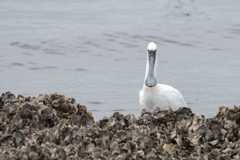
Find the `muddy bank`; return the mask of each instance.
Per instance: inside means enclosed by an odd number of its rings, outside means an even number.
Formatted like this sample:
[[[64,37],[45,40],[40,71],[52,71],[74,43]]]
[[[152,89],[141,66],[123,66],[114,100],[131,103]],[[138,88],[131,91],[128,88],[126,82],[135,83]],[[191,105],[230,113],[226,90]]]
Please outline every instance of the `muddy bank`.
[[[7,92],[0,95],[0,159],[174,159],[240,159],[240,107],[235,107],[232,109],[228,107],[219,107],[219,110],[215,117],[206,119],[204,116],[198,116],[193,113],[190,108],[180,108],[174,112],[172,109],[163,110],[156,109],[152,114],[143,110],[140,117],[136,117],[132,114],[124,115],[118,112],[113,113],[112,117],[106,117],[96,122],[85,106],[76,103],[74,98],[69,98],[66,96],[57,94],[47,95],[43,94],[38,97],[24,97],[20,95],[16,97],[13,93]]]

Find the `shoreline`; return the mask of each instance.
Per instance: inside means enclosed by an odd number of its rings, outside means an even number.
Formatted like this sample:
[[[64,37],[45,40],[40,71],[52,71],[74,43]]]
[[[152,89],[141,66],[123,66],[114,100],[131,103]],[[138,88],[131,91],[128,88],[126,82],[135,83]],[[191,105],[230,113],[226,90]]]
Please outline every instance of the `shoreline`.
[[[37,97],[24,97],[20,95],[16,96],[9,92],[5,92],[0,97],[0,159],[82,159],[181,159],[240,159],[240,107],[233,108],[221,106],[215,116],[211,118],[206,118],[202,115],[198,116],[193,113],[190,108],[180,108],[174,112],[171,108],[163,110],[157,109],[152,113],[142,110],[141,116],[137,117],[133,114],[124,115],[118,112],[113,113],[111,117],[105,117],[100,120],[95,122],[91,112],[87,112],[87,107],[76,103],[75,99],[64,95],[56,94],[47,95],[42,93]]]

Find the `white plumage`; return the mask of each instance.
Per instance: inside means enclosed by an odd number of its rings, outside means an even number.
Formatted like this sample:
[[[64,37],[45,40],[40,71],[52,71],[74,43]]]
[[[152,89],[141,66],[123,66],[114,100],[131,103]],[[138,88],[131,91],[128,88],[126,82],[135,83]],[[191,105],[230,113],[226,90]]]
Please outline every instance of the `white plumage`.
[[[151,112],[158,106],[161,110],[170,107],[174,110],[178,109],[180,107],[187,107],[187,105],[181,93],[176,89],[168,85],[160,84],[157,83],[156,78],[156,71],[157,51],[157,47],[155,43],[151,42],[148,46],[148,52],[146,69],[145,78],[145,82],[143,86],[143,88],[139,93],[139,100],[141,107]]]

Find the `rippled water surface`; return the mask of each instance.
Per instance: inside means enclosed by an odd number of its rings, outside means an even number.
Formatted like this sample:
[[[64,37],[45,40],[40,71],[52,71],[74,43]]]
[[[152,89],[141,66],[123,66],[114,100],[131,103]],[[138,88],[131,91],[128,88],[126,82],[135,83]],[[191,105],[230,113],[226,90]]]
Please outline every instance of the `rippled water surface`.
[[[145,73],[146,55],[146,48],[149,41],[154,41],[158,46],[158,67],[157,78],[159,83],[168,84],[180,90],[185,98],[189,107],[198,115],[202,114],[208,117],[215,116],[219,106],[224,105],[232,107],[240,104],[240,4],[238,0],[227,1],[223,0],[196,0],[128,1],[124,0],[117,2],[108,0],[104,1],[98,1],[94,0],[85,2],[76,0],[62,1],[13,0],[1,2],[0,9],[0,92],[10,91],[16,95],[21,94],[25,96],[37,96],[42,93],[50,94],[55,92],[76,98],[77,102],[87,106],[88,110],[92,111],[96,121],[105,115],[109,116],[118,111],[124,114],[133,113],[138,116],[141,110],[138,100],[138,94],[142,87]]]

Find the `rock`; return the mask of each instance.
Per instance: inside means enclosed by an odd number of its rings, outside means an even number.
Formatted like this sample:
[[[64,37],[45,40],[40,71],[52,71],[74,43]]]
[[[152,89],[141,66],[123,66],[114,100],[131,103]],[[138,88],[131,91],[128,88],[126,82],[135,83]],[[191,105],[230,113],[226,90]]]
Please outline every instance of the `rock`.
[[[48,119],[52,118],[53,114],[52,116],[53,112],[53,110],[49,107],[45,107],[40,110],[40,111],[42,119],[43,120],[50,120]]]
[[[136,157],[135,159],[143,159],[144,155],[144,152],[142,150],[138,150],[140,151],[137,151],[135,158]]]
[[[230,148],[226,148],[226,149],[222,151],[227,157],[231,157],[233,155],[234,151],[234,150]]]
[[[63,160],[67,158],[65,150],[61,148],[58,148],[56,151],[54,158],[58,159],[62,159]]]
[[[14,101],[6,100],[8,101],[3,102],[5,103],[5,107],[4,107],[6,111],[6,112],[8,115],[12,115],[16,114],[17,111],[20,106],[20,104],[18,102]]]
[[[122,138],[126,135],[126,132],[122,130],[116,132],[117,137]]]
[[[126,118],[128,121],[129,125],[134,123],[135,119],[135,115],[133,114],[128,114],[127,113]]]
[[[213,159],[220,160],[221,158],[221,154],[217,149],[213,149],[208,155],[208,159]]]
[[[50,95],[42,94],[37,97],[25,97],[21,95],[16,96],[9,92],[0,95],[0,159],[65,159],[69,160],[76,159],[157,159],[220,159],[239,159],[240,155],[240,107],[235,106],[232,110],[230,107],[220,107],[216,116],[207,119],[203,116],[198,116],[193,113],[190,108],[182,107],[175,111],[170,108],[163,110],[157,108],[152,112],[147,112],[143,109],[140,116],[136,117],[132,114],[124,115],[118,112],[113,113],[111,117],[105,117],[97,122],[95,122],[91,112],[87,112],[87,107],[76,103],[74,98],[68,98],[68,96],[62,95],[56,93]]]
[[[218,140],[214,140],[208,143],[212,145],[212,146],[216,146],[218,142]]]
[[[228,119],[225,123],[224,127],[227,131],[228,130],[231,128],[236,128],[236,123],[229,120]]]
[[[173,153],[175,149],[174,147],[168,144],[164,144],[163,146],[163,150],[167,152],[169,153],[167,154],[171,154],[169,155],[173,154]]]
[[[23,139],[24,141],[23,134],[19,131],[18,131],[13,134],[13,135],[15,142],[15,146],[18,147],[23,145]]]
[[[214,136],[212,131],[208,129],[205,135],[205,140],[208,142],[212,140],[213,140]]]
[[[189,133],[189,135],[194,134],[196,134],[200,136],[206,133],[207,131],[206,119],[202,116],[194,116],[193,118],[193,122],[190,128],[189,129],[188,135]]]

